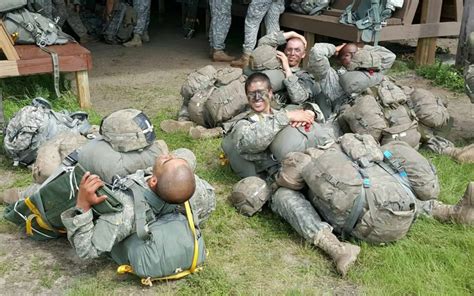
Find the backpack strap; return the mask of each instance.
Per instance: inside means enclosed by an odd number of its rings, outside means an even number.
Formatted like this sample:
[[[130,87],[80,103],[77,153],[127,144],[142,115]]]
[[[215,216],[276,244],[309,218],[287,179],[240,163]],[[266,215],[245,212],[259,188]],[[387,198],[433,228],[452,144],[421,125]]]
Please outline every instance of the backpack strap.
[[[354,202],[350,213],[348,218],[343,226],[342,233],[343,238],[349,237],[353,230],[363,211],[365,203],[369,200],[368,195],[369,197],[368,191],[371,186],[369,175],[367,173],[364,169],[359,167],[358,170],[363,179],[363,184],[361,188],[361,192]]]
[[[186,213],[187,221],[193,235],[194,243],[193,259],[190,268],[187,270],[182,271],[173,275],[163,277],[155,278],[147,277],[149,278],[142,278],[141,281],[142,284],[148,286],[152,286],[154,281],[161,281],[176,280],[184,277],[195,272],[202,270],[202,267],[197,267],[197,265],[199,254],[199,248],[195,226],[195,223],[193,218],[193,214],[188,200],[184,204]],[[128,265],[122,265],[117,268],[117,273],[121,274],[128,273],[134,273],[132,266]]]

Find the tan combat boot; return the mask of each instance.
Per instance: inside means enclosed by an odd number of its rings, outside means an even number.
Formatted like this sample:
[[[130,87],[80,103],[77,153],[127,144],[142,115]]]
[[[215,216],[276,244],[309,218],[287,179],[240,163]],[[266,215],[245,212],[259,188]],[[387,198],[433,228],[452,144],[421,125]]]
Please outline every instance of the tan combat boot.
[[[133,38],[129,41],[125,43],[123,43],[123,46],[128,47],[138,47],[142,46],[142,38],[140,34],[135,34],[134,32]]]
[[[202,126],[194,126],[196,127],[191,127],[189,131],[189,135],[194,139],[202,139],[217,138],[222,136],[223,134],[223,129],[220,127],[212,128],[208,129]]]
[[[250,55],[244,53],[239,59],[232,61],[230,65],[231,67],[242,68],[246,67],[249,63]]]
[[[328,254],[333,260],[335,262],[338,273],[344,277],[351,266],[355,262],[360,251],[360,247],[347,243],[340,242],[336,236],[332,233],[330,229],[326,228],[318,232],[314,241],[314,244]]]
[[[141,37],[141,41],[145,43],[146,43],[150,42],[150,38],[148,32],[149,31],[145,31]]]
[[[160,128],[166,133],[185,132],[189,132],[191,128],[195,126],[195,123],[191,121],[187,121],[167,120],[163,120],[160,124]]]
[[[211,50],[212,52],[212,60],[215,62],[230,62],[236,59],[235,58],[235,57],[229,55],[222,50]]]
[[[460,224],[469,225],[474,225],[474,182],[470,182],[470,184],[468,185],[463,197],[456,205],[447,205],[435,200],[432,212],[432,216],[436,219],[440,221],[445,222],[453,221]]]

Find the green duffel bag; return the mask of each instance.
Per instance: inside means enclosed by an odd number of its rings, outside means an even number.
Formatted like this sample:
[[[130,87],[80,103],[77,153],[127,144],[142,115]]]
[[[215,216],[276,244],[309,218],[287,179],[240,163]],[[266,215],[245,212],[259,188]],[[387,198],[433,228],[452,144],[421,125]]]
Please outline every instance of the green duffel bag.
[[[27,235],[36,240],[43,240],[55,238],[65,235],[66,231],[60,216],[62,212],[76,205],[76,200],[80,181],[85,172],[82,166],[78,164],[73,167],[63,166],[60,171],[45,181],[41,187],[32,195],[9,206],[5,209],[4,218],[9,221],[21,226],[25,228]],[[93,206],[93,210],[95,214],[99,215],[107,213],[122,211],[123,206],[114,195],[118,194],[106,186],[104,186],[96,191],[98,195],[107,195],[107,199],[102,203]]]
[[[146,240],[141,240],[135,232],[126,239],[115,245],[111,252],[111,256],[115,262],[120,265],[117,271],[119,274],[128,273],[132,273],[141,278],[142,284],[151,286],[153,281],[159,281],[176,280],[193,273],[202,269],[202,265],[206,258],[206,253],[204,241],[199,229],[195,224],[193,220],[193,216],[188,202],[185,202],[186,216],[178,213],[172,213],[159,217],[156,221],[149,225],[150,239]]]
[[[2,13],[17,9],[18,9],[27,5],[27,0],[4,0],[0,1],[0,13]]]

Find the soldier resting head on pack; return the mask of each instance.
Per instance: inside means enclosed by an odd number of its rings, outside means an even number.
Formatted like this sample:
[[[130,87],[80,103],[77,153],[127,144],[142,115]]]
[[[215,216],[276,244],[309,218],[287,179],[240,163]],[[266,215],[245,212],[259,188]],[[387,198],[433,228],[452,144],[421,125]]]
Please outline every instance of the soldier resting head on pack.
[[[348,66],[351,62],[354,55],[358,50],[358,48],[356,44],[352,43],[344,43],[336,47],[336,54],[339,60],[343,66]]]

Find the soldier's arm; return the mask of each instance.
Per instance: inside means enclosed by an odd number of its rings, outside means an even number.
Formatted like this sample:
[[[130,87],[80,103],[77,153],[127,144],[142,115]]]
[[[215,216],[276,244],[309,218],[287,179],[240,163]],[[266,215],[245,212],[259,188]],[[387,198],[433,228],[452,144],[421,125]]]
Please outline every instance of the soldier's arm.
[[[314,79],[311,77],[309,73],[304,72],[296,75],[292,75],[284,79],[283,82],[288,92],[289,96],[291,102],[295,104],[302,104],[313,96],[314,85],[315,83]]]
[[[387,70],[391,68],[396,59],[396,55],[392,52],[386,48],[382,46],[374,46],[366,45],[362,48],[369,51],[373,54],[375,54],[379,55],[382,63],[382,70]]]
[[[285,44],[286,42],[285,36],[283,35],[283,31],[276,31],[261,37],[258,41],[258,46],[267,45],[271,45],[269,46],[276,47]]]
[[[274,116],[262,118],[258,121],[252,122],[245,120],[239,121],[234,128],[234,137],[236,140],[236,149],[241,153],[249,154],[258,153],[265,151],[271,143],[278,132],[289,125],[289,119],[284,110],[275,112]]]
[[[332,69],[330,63],[328,59],[336,53],[336,48],[333,44],[323,43],[316,43],[311,50],[310,53],[308,65],[308,69],[317,81],[324,79],[327,75],[329,71],[336,71]]]

